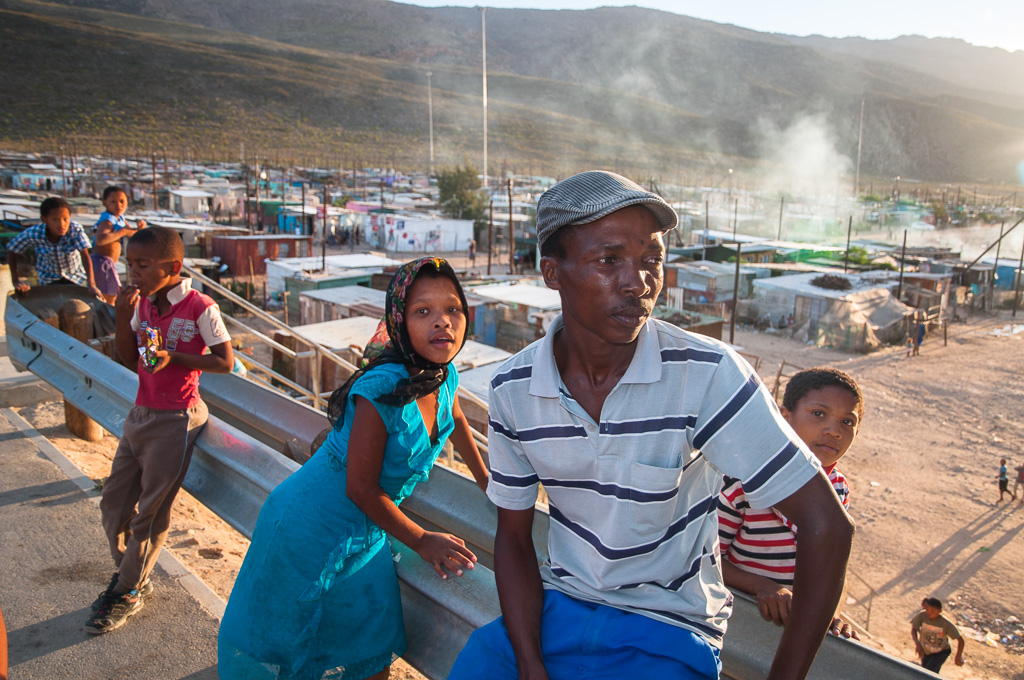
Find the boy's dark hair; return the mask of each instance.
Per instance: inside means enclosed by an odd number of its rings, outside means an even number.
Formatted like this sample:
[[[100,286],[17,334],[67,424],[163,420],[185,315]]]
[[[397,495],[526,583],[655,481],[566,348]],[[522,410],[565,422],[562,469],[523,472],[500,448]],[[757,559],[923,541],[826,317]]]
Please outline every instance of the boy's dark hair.
[[[786,387],[783,399],[783,406],[790,412],[794,411],[799,403],[809,392],[831,386],[841,387],[850,391],[855,397],[857,401],[857,414],[859,418],[863,418],[864,408],[864,401],[862,392],[854,378],[845,372],[831,367],[817,367],[803,370],[799,372],[791,378]]]
[[[128,196],[127,192],[120,186],[116,185],[112,185],[105,188],[102,194],[102,200],[106,200],[111,194],[119,192],[124,193],[126,197]]]
[[[184,246],[180,235],[172,229],[158,226],[153,226],[137,231],[129,240],[127,246],[137,245],[152,246],[163,261],[182,261],[184,257]]]
[[[67,209],[70,213],[70,205],[63,197],[50,197],[43,200],[40,205],[40,215],[43,219],[55,210],[62,208]]]
[[[922,604],[928,606],[933,607],[941,611],[943,607],[942,606],[942,602],[938,598],[932,597],[928,597],[923,600]]]

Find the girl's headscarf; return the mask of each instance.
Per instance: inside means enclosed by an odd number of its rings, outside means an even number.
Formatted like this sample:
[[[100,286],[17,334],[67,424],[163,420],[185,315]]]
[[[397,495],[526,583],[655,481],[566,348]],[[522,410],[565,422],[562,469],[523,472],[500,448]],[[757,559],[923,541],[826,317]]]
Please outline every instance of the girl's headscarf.
[[[351,387],[358,378],[376,365],[387,363],[404,363],[409,370],[410,377],[399,381],[393,392],[375,398],[380,403],[395,406],[407,404],[437,389],[448,377],[449,365],[432,362],[417,354],[413,348],[405,320],[406,297],[417,275],[425,269],[439,273],[452,281],[468,320],[468,305],[460,283],[450,264],[442,258],[426,257],[407,263],[398,269],[388,286],[385,303],[385,313],[363,354],[362,366],[340,387],[333,392],[328,403],[328,417],[332,425],[340,428]],[[460,350],[466,339],[464,334]]]

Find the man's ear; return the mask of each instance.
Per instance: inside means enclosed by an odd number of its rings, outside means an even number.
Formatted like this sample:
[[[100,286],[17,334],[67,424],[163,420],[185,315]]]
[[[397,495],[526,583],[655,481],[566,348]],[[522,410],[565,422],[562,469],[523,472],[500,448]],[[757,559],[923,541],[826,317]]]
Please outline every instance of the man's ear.
[[[790,410],[784,406],[780,406],[780,412],[783,417],[787,422],[791,424],[791,418],[792,414]]]
[[[559,260],[552,256],[543,256],[540,261],[540,269],[545,284],[549,289],[560,290],[559,275]]]
[[[170,269],[170,275],[177,275],[181,272],[183,265],[183,261],[169,261]]]

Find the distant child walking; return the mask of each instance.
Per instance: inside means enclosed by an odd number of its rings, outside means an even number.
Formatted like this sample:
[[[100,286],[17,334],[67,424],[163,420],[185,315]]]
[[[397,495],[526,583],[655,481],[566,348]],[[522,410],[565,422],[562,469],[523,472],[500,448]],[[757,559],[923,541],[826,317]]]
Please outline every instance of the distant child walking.
[[[128,205],[128,195],[121,186],[109,186],[104,189],[102,200],[105,209],[94,226],[94,248],[91,255],[96,283],[106,301],[112,305],[121,286],[115,265],[121,254],[121,242],[124,238],[132,236],[138,230],[146,227],[145,220],[138,220],[135,226],[130,225],[125,219],[124,215]]]
[[[997,502],[1002,502],[1005,493],[1010,493],[1012,501],[1016,499],[1015,493],[1008,491],[1008,475],[1007,460],[1003,457],[1000,461],[1000,466],[998,475],[996,477],[998,481],[999,489],[999,498]]]
[[[727,477],[718,501],[719,537],[721,546],[723,578],[727,586],[755,596],[762,616],[780,625],[786,625],[791,605],[798,529],[774,507],[756,508],[749,504],[740,481]],[[787,384],[781,410],[783,416],[804,443],[819,460],[844,508],[848,507],[850,490],[847,480],[837,466],[856,438],[864,411],[863,396],[855,380],[848,373],[829,367],[801,370]],[[836,635],[859,638],[837,613],[829,630]]]
[[[458,375],[450,364],[465,342],[468,306],[452,266],[440,258],[424,258],[403,265],[390,282],[385,303],[386,314],[363,356],[365,365],[332,395],[328,409],[333,428],[316,454],[271,493],[260,512],[249,549],[236,580],[221,625],[218,644],[218,670],[221,680],[248,678],[319,678],[336,669],[329,677],[387,679],[392,658],[405,652],[406,644],[398,582],[388,536],[414,549],[443,579],[473,567],[477,557],[454,535],[423,530],[399,509],[399,504],[425,479],[449,436],[482,490],[489,479],[457,397]]]
[[[130,284],[120,290],[115,301],[117,351],[124,364],[136,370],[140,379],[136,400],[124,423],[123,434],[103,489],[100,505],[103,523],[117,571],[93,605],[93,615],[85,625],[88,633],[99,634],[119,628],[143,606],[143,598],[153,589],[148,579],[169,530],[171,507],[188,468],[196,436],[206,422],[209,412],[198,391],[199,376],[202,371],[228,373],[233,365],[233,353],[219,309],[210,297],[191,289],[191,279],[180,276],[185,249],[176,231],[154,226],[133,235],[126,247]]]
[[[70,219],[70,206],[64,198],[50,197],[41,202],[40,209],[42,223],[28,228],[7,244],[9,263],[13,287],[20,292],[28,292],[29,286],[20,279],[18,269],[19,255],[32,248],[35,252],[37,277],[39,285],[59,284],[73,284],[88,288],[92,294],[99,296],[100,292],[95,284],[89,250],[90,245],[80,224]]]
[[[954,661],[956,665],[961,666],[965,663],[963,653],[965,642],[955,625],[942,614],[942,601],[930,596],[922,602],[923,611],[918,612],[911,621],[911,635],[915,644],[916,652],[924,668],[938,674],[943,664],[951,653],[950,639],[958,640],[958,646]]]

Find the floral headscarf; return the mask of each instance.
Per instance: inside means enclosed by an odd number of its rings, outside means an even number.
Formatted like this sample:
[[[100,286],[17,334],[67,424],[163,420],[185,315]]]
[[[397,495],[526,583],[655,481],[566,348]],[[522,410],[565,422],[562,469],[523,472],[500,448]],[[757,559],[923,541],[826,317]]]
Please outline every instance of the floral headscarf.
[[[341,426],[350,388],[359,377],[375,366],[384,363],[403,363],[409,368],[410,378],[399,381],[392,393],[375,398],[378,402],[394,406],[407,404],[435,390],[448,379],[449,364],[436,364],[417,354],[413,348],[405,321],[405,310],[406,298],[417,275],[425,268],[443,275],[451,280],[460,299],[464,313],[468,314],[468,305],[460,283],[450,264],[442,258],[426,257],[407,263],[398,269],[388,286],[385,303],[385,314],[364,351],[362,365],[347,381],[332,394],[328,403],[328,418],[334,427]],[[466,339],[464,333],[462,345]]]

